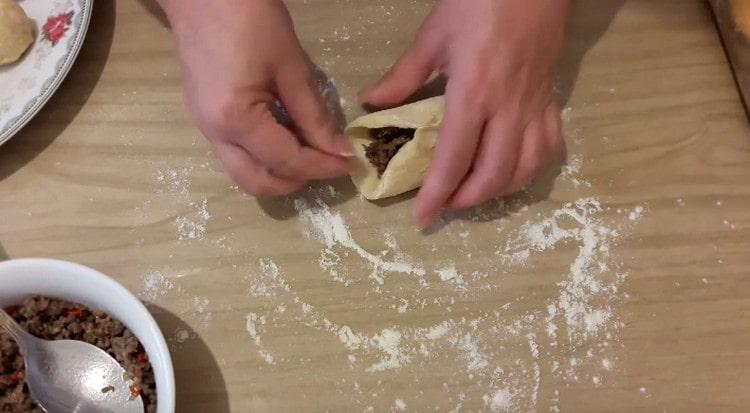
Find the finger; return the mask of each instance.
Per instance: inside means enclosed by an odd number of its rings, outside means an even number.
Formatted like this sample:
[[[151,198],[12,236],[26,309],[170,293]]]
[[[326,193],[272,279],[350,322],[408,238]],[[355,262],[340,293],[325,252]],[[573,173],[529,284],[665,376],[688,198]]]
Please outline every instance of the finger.
[[[560,105],[556,102],[551,102],[545,110],[544,118],[545,128],[547,140],[550,150],[555,157],[562,158],[565,150],[565,143],[564,139]]]
[[[542,118],[529,124],[524,134],[518,163],[511,182],[505,190],[495,196],[498,196],[510,194],[521,190],[524,186],[528,185],[549,162],[552,158],[553,154],[548,144],[546,125]]]
[[[469,89],[455,83],[448,85],[444,119],[441,125],[434,158],[425,178],[423,185],[418,195],[415,214],[420,227],[425,228],[432,224],[439,214],[441,209],[466,175],[474,158],[483,125],[484,119],[480,112],[474,109],[471,102],[473,99],[465,92]]]
[[[349,157],[353,155],[353,148],[344,135],[339,132],[336,121],[328,110],[304,63],[299,63],[280,70],[277,80],[277,89],[281,100],[299,131],[304,142],[313,148],[334,156]]]
[[[521,144],[521,129],[518,118],[506,116],[502,113],[495,116],[486,126],[471,173],[452,197],[449,203],[449,209],[463,209],[471,207],[496,197],[503,192],[511,183],[518,161]]]
[[[304,182],[291,180],[277,177],[272,175],[263,167],[255,161],[252,158],[244,149],[230,144],[223,143],[219,143],[214,146],[215,152],[231,177],[239,186],[252,195],[259,197],[278,196],[288,194],[296,191],[305,184]]]
[[[412,45],[407,50],[377,84],[362,90],[359,94],[360,101],[377,107],[391,107],[399,104],[420,88],[435,70],[437,57],[441,43],[436,35],[429,35],[430,29],[421,29]]]
[[[260,164],[268,169],[271,174],[285,178],[301,181],[327,179],[345,175],[349,172],[349,164],[345,159],[324,153],[309,147],[303,147],[289,130],[278,123],[264,105],[253,109],[259,112],[249,117],[254,120],[247,123],[247,128],[234,137],[234,142],[248,151]]]

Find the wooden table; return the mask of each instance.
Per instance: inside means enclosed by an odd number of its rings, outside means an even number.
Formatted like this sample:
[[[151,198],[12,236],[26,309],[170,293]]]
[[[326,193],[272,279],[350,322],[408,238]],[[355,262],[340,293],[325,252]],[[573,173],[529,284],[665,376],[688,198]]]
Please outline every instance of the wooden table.
[[[7,257],[53,257],[87,264],[114,277],[149,302],[171,346],[176,367],[179,412],[266,411],[446,411],[459,407],[464,411],[747,411],[750,406],[750,143],[748,124],[707,4],[702,1],[579,1],[575,7],[560,84],[568,108],[565,112],[569,162],[511,200],[449,217],[428,235],[416,232],[411,220],[412,196],[376,205],[359,199],[348,182],[323,183],[290,198],[261,203],[241,194],[220,170],[199,133],[191,127],[182,108],[178,68],[169,30],[150,1],[97,1],[87,42],[69,78],[39,116],[0,151],[0,242]],[[289,3],[307,51],[330,80],[324,91],[349,120],[361,112],[355,103],[356,88],[376,79],[404,48],[431,1],[294,0]]]

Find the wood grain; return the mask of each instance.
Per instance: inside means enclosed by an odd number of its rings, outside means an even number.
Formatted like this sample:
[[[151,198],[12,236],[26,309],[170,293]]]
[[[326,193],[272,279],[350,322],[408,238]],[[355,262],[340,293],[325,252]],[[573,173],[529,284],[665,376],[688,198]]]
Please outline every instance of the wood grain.
[[[490,409],[483,399],[497,388],[467,373],[464,360],[447,350],[434,349],[429,360],[382,372],[369,372],[347,360],[348,351],[334,333],[307,325],[294,300],[309,304],[320,317],[371,336],[390,328],[417,329],[449,319],[471,318],[511,303],[503,318],[516,321],[526,314],[544,314],[579,249],[572,243],[535,255],[533,265],[506,268],[498,262],[494,247],[528,221],[548,216],[567,202],[592,196],[602,202],[601,221],[624,224],[623,234],[612,247],[613,271],[630,274],[612,297],[613,337],[594,337],[583,345],[551,346],[543,331],[531,330],[541,349],[539,386],[516,385],[517,410],[610,411],[746,411],[750,406],[750,191],[750,142],[746,117],[708,7],[703,1],[657,2],[651,0],[576,2],[561,74],[560,92],[567,103],[566,124],[569,158],[583,160],[579,177],[590,185],[577,185],[560,170],[549,172],[515,202],[516,215],[495,204],[457,217],[431,233],[421,235],[411,224],[412,197],[377,205],[360,200],[346,180],[334,182],[335,198],[324,183],[292,198],[259,203],[237,191],[219,168],[200,134],[191,126],[182,107],[179,71],[169,30],[148,1],[96,2],[91,30],[72,73],[42,113],[0,151],[0,244],[9,258],[40,256],[76,261],[104,271],[147,299],[169,340],[175,361],[180,412],[265,411],[390,411],[401,398],[409,410]],[[326,92],[348,120],[363,112],[354,102],[357,88],[377,79],[403,50],[432,3],[428,1],[293,0],[288,3],[309,56],[336,87]],[[390,233],[401,249],[428,270],[429,288],[422,290],[409,276],[389,275],[381,295],[367,277],[370,270],[353,255],[343,258],[342,268],[357,282],[345,288],[319,266],[322,243],[303,234],[309,229],[294,207],[295,201],[313,205],[320,200],[347,220],[352,235],[365,250],[376,254],[387,247],[386,233]],[[510,335],[493,340],[492,364],[504,368],[496,380],[507,383],[511,374],[529,375],[513,366],[532,366],[526,336]],[[456,292],[431,271],[451,262],[464,273],[487,271],[491,291]],[[267,298],[251,290],[263,272],[259,260],[276,263],[291,291]],[[280,305],[288,311],[262,327],[261,343],[276,359],[268,365],[245,327],[248,314],[277,314]],[[605,346],[614,366],[609,370],[588,361],[587,351]],[[206,226],[195,239],[180,239],[179,217]],[[583,363],[570,378],[553,372],[549,365],[576,359]],[[429,304],[400,313],[392,307],[419,295]],[[637,204],[645,208],[644,218],[631,222],[619,210],[631,211]],[[173,287],[147,290],[145,280],[159,280],[161,274]],[[454,297],[454,304],[432,302]],[[204,200],[209,217],[201,217]]]

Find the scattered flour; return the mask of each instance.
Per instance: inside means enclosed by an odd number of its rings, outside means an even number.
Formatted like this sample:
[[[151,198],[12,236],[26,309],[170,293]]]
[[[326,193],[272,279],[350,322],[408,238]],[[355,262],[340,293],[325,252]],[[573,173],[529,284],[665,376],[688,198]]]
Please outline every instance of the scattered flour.
[[[382,333],[377,335],[371,339],[372,343],[379,349],[386,354],[386,358],[379,362],[367,368],[366,372],[373,372],[396,369],[409,362],[410,358],[408,355],[401,351],[400,344],[402,339],[402,335],[399,331],[391,329],[384,329]]]
[[[178,313],[191,319],[199,322],[201,327],[207,327],[213,316],[210,306],[210,302],[207,298],[197,295],[190,294],[182,287],[177,284],[175,278],[180,278],[179,275],[168,277],[161,271],[149,271],[143,278],[143,285],[139,297],[144,300],[153,303],[170,298],[177,298],[180,303],[176,307]]]
[[[205,239],[207,230],[207,223],[211,215],[208,211],[207,206],[207,200],[204,199],[200,202],[191,203],[190,206],[193,210],[193,213],[188,216],[178,216],[174,221],[177,231],[178,239],[182,241],[189,240],[201,240]]]
[[[613,369],[612,356],[616,348],[609,344],[616,341],[621,324],[614,307],[621,298],[620,287],[628,274],[610,256],[612,247],[625,230],[646,213],[642,205],[626,212],[625,221],[611,222],[603,220],[605,210],[596,198],[581,198],[549,213],[532,215],[523,207],[514,216],[525,216],[526,222],[510,232],[501,224],[496,228],[501,235],[494,253],[507,269],[534,266],[534,257],[565,245],[574,245],[577,251],[568,268],[556,285],[557,292],[542,309],[529,309],[524,315],[506,316],[513,303],[498,303],[497,309],[472,315],[451,317],[451,308],[456,305],[454,296],[435,297],[433,302],[445,309],[445,317],[436,323],[421,327],[393,325],[373,332],[363,331],[352,325],[343,325],[326,317],[324,310],[305,302],[285,279],[282,269],[270,259],[261,260],[258,271],[246,279],[251,296],[272,297],[278,302],[291,303],[283,309],[248,315],[246,326],[262,360],[269,364],[290,362],[273,354],[274,345],[261,340],[264,330],[293,323],[330,334],[342,344],[342,360],[356,376],[408,371],[417,378],[435,360],[452,360],[457,381],[468,380],[487,389],[481,400],[490,411],[536,410],[542,405],[540,396],[543,374],[552,375],[564,383],[578,382],[584,377],[596,386],[602,383],[604,374]],[[358,258],[371,272],[372,292],[384,286],[389,274],[403,274],[424,280],[425,268],[401,252],[392,233],[381,234],[388,249],[376,254],[366,250],[356,242],[343,216],[321,203],[312,204],[299,200],[294,203],[308,234],[322,244],[319,265],[330,275],[345,281],[354,281],[351,260]],[[420,282],[410,295],[396,296],[398,314],[423,308],[427,301],[419,295],[433,285]],[[435,275],[442,283],[468,289],[472,287],[452,263],[434,269]],[[556,388],[553,396],[546,402],[550,411],[559,411],[559,394]],[[453,394],[458,409],[469,401],[468,396]],[[360,399],[368,408],[376,398],[374,392],[371,399],[362,393]],[[587,353],[585,360],[571,356],[582,347]],[[472,238],[462,229],[455,232],[457,239]],[[508,365],[509,351],[516,355],[515,361]],[[344,287],[352,285],[342,281]]]
[[[645,210],[643,206],[637,205],[629,214],[629,218],[631,221],[635,221],[640,219],[642,217]]]
[[[371,268],[370,279],[380,285],[384,284],[386,274],[400,273],[415,276],[422,282],[426,273],[423,267],[407,257],[398,249],[397,245],[393,246],[394,259],[388,259],[383,256],[374,254],[366,250],[355,241],[349,228],[340,213],[332,211],[328,206],[321,202],[316,203],[313,207],[303,200],[296,200],[295,207],[303,220],[309,227],[309,233],[324,243],[325,249],[321,251],[319,263],[323,269],[328,271],[336,281],[345,279],[337,268],[341,268],[341,254],[346,254],[350,251],[356,254],[367,262]]]
[[[483,399],[486,405],[491,411],[496,412],[500,412],[509,411],[511,407],[511,403],[513,396],[508,389],[499,389],[494,392],[491,396],[485,395]]]
[[[573,184],[575,188],[582,187],[588,188],[592,185],[590,182],[581,177],[581,171],[583,167],[583,158],[579,155],[571,155],[568,160],[567,165],[563,166],[561,175],[564,180]]]
[[[176,342],[181,344],[186,342],[190,337],[190,333],[187,330],[183,329],[177,329],[172,339]]]
[[[142,299],[153,302],[161,296],[166,295],[169,291],[174,289],[175,285],[159,271],[152,271],[147,273],[143,279],[143,287],[140,295]]]
[[[186,197],[190,195],[191,180],[191,176],[194,169],[190,167],[185,167],[181,168],[170,168],[158,170],[156,174],[156,182],[160,184],[158,191],[158,193],[162,193],[185,196]]]
[[[455,265],[452,264],[438,269],[436,272],[441,281],[450,283],[461,289],[466,289],[467,287],[463,277],[456,269]]]
[[[254,313],[248,313],[246,316],[246,330],[248,334],[258,348],[258,352],[261,357],[267,364],[271,365],[275,364],[273,356],[264,349],[258,329],[266,324],[266,316],[259,316]]]
[[[280,275],[278,266],[272,261],[268,259],[259,259],[259,271],[247,275],[243,278],[249,283],[248,291],[251,296],[256,297],[265,297],[267,298],[276,296],[280,292],[291,292],[291,287]]]

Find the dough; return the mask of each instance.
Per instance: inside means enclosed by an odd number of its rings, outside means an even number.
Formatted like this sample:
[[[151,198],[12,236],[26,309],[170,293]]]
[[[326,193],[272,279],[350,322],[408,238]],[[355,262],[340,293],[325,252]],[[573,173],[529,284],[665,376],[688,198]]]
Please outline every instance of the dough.
[[[33,29],[31,22],[19,4],[14,0],[0,0],[0,65],[8,64],[17,61],[28,48],[34,40]]]
[[[443,118],[444,98],[440,96],[411,104],[363,116],[355,120],[347,127],[345,132],[354,145],[354,166],[351,176],[354,183],[365,198],[372,200],[385,198],[401,194],[420,187],[433,156],[440,124]],[[402,146],[389,162],[384,172],[379,176],[377,168],[371,163],[366,154],[366,148],[372,141],[371,130],[392,127],[415,130],[414,138]]]

